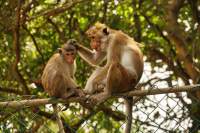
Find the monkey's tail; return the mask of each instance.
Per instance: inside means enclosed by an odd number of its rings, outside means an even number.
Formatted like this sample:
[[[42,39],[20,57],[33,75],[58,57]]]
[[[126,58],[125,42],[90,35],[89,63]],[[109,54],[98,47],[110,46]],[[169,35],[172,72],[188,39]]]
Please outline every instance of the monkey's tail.
[[[54,111],[57,122],[57,123],[59,127],[59,133],[65,133],[63,124],[61,119],[58,113],[59,113],[59,110],[57,104],[52,104]]]
[[[132,97],[127,97],[129,98],[125,98],[126,113],[127,117],[126,115],[126,124],[124,133],[131,133],[132,118],[132,113],[133,99]]]

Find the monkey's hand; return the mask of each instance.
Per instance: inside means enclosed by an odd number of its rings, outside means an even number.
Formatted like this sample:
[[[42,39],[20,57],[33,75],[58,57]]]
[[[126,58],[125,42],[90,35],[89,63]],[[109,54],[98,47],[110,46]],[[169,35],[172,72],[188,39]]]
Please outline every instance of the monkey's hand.
[[[78,86],[75,90],[78,96],[80,97],[84,97],[85,95],[84,91],[81,89],[82,88]]]
[[[79,48],[79,44],[77,40],[75,39],[70,39],[66,42],[69,44],[75,46],[75,47],[78,51]]]
[[[106,85],[102,83],[98,83],[100,84],[97,84],[97,88],[96,93],[98,93],[103,92],[103,91],[106,86]]]
[[[92,85],[92,93],[90,94],[94,94],[98,93],[103,92],[104,89],[106,85],[102,82],[96,78],[96,79],[93,80]]]

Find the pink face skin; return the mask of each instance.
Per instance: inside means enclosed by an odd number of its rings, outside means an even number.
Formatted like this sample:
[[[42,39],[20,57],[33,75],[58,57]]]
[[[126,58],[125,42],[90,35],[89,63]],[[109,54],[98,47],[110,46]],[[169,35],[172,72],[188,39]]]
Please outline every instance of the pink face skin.
[[[86,32],[87,37],[90,39],[90,46],[91,48],[96,50],[97,51],[101,51],[101,46],[100,48],[101,43],[100,38],[96,36],[93,35],[97,33],[93,32],[90,31],[94,30],[94,32],[96,28],[94,27],[92,27],[87,31]]]
[[[101,50],[100,44],[101,46],[101,43],[99,39],[92,38],[91,41],[90,45],[92,49],[96,49],[94,50],[99,51]]]
[[[68,64],[73,64],[76,56],[74,53],[75,52],[65,52],[64,56],[65,60]]]

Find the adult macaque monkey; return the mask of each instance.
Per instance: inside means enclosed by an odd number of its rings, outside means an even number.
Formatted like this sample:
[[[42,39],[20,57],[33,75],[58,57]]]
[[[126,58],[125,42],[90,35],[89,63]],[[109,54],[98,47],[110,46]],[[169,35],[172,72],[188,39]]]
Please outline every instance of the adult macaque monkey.
[[[58,49],[59,52],[53,55],[50,59],[45,67],[41,78],[42,80],[42,84],[44,88],[44,89],[50,96],[54,96],[54,97],[66,99],[70,97],[71,96],[83,96],[83,92],[80,90],[78,86],[74,80],[75,66],[75,59],[77,52],[75,45],[76,41],[73,39],[69,39],[62,47]],[[54,112],[55,113],[58,124],[60,131],[58,132],[64,133],[64,130],[62,122],[59,115],[58,114],[58,108],[56,104],[53,104]]]
[[[104,101],[114,93],[120,93],[128,91],[133,90],[139,81],[142,75],[143,71],[143,55],[138,46],[138,43],[133,39],[121,31],[115,30],[108,27],[105,24],[97,23],[87,30],[86,34],[91,40],[91,44],[90,42],[91,48],[95,51],[92,51],[78,44],[78,52],[82,58],[86,60],[90,64],[96,65],[105,59],[107,60],[106,65],[102,67],[98,67],[92,74],[88,80],[86,86],[84,90],[87,93],[92,94],[92,100],[96,101],[100,103]],[[127,123],[125,130],[125,133],[130,133],[131,129],[132,119],[132,97],[130,98],[125,98],[126,103]],[[100,92],[101,93],[94,94],[96,92]]]

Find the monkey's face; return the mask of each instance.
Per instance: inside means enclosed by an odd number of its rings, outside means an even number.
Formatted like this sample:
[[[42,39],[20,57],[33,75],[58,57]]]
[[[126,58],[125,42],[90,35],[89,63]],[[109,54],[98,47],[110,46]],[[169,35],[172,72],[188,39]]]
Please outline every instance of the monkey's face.
[[[69,64],[73,64],[76,57],[76,53],[73,51],[65,51],[63,54],[64,60]]]
[[[59,48],[59,50],[60,56],[61,54],[64,59],[64,61],[65,61],[69,64],[73,64],[76,57],[77,51],[75,46],[69,41],[65,44],[64,44],[62,48]]]
[[[86,34],[91,41],[90,44],[91,48],[96,50],[97,51],[106,51],[107,47],[108,42],[107,44],[107,42],[109,33],[107,28],[106,25],[100,23],[96,23],[98,24],[95,24],[95,26],[93,26],[86,31]]]

